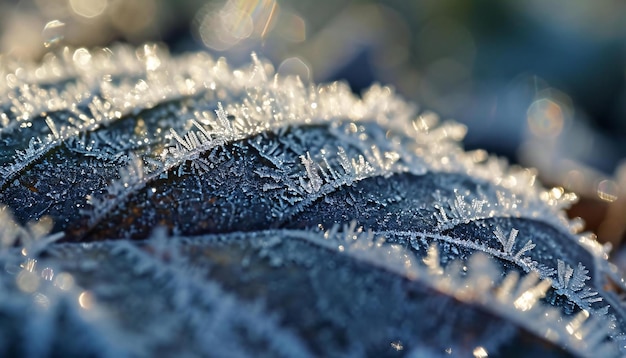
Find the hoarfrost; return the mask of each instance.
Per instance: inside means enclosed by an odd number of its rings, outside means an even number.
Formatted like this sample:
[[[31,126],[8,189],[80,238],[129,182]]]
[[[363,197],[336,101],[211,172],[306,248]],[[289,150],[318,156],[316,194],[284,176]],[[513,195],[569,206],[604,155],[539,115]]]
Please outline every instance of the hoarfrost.
[[[606,259],[608,252],[591,237],[577,234],[582,225],[565,217],[562,209],[576,200],[575,194],[539,186],[532,170],[508,166],[506,162],[481,151],[465,152],[460,145],[466,127],[417,110],[386,87],[375,85],[359,98],[344,83],[305,85],[296,78],[275,76],[270,66],[253,55],[251,65],[236,70],[204,53],[171,57],[166,50],[149,43],[137,49],[125,46],[99,50],[65,49],[45,56],[41,64],[25,64],[5,56],[0,62],[0,128],[0,199],[12,207],[0,207],[0,259],[6,270],[0,277],[0,311],[23,314],[1,328],[8,332],[16,326],[28,342],[38,333],[39,345],[21,342],[26,356],[55,354],[55,329],[64,313],[73,318],[64,323],[94,339],[63,340],[62,354],[94,341],[94,355],[225,355],[248,356],[383,355],[389,347],[406,346],[406,352],[471,354],[461,343],[468,339],[492,353],[528,332],[545,348],[583,356],[616,356],[624,353],[626,315],[618,297],[605,289],[607,276],[616,276]],[[62,229],[51,235],[52,222],[46,215],[56,213]],[[90,54],[88,64],[75,60],[77,52]],[[149,239],[135,243],[117,238]]]

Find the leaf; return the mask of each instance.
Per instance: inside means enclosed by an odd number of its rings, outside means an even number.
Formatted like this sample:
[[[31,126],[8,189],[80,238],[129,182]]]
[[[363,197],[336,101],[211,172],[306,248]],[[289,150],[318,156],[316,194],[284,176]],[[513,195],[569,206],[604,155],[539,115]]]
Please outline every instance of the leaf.
[[[251,65],[236,69],[203,53],[170,56],[165,49],[150,44],[134,48],[122,46],[90,52],[89,68],[73,60],[88,50],[70,49],[45,56],[40,64],[27,64],[5,56],[0,59],[0,77],[15,76],[15,85],[0,81],[0,115],[2,144],[0,201],[8,206],[0,208],[0,305],[2,337],[11,345],[0,345],[0,356],[256,356],[287,357],[320,356],[382,356],[401,346],[405,355],[452,353],[469,357],[479,345],[494,354],[546,355],[619,356],[626,318],[622,305],[602,286],[608,265],[596,242],[570,233],[579,225],[566,220],[561,209],[569,201],[567,192],[555,199],[534,181],[534,172],[510,167],[494,156],[481,162],[461,148],[464,126],[450,122],[439,123],[433,114],[418,113],[389,88],[376,85],[358,97],[343,83],[309,86],[294,78],[273,75],[271,67],[253,56]],[[533,238],[516,246],[520,231]],[[583,312],[574,322],[563,310]]]

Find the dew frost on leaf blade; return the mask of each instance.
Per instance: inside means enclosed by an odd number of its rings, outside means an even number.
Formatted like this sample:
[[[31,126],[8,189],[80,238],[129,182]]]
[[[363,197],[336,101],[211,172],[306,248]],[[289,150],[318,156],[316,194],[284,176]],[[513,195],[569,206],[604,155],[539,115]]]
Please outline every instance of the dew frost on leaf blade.
[[[579,235],[580,222],[568,220],[562,210],[577,198],[571,193],[540,187],[532,170],[513,167],[481,151],[465,152],[460,144],[466,128],[429,112],[421,113],[386,87],[375,85],[358,98],[346,84],[305,85],[297,78],[275,76],[272,65],[253,56],[250,64],[236,70],[204,53],[170,56],[165,49],[149,44],[136,48],[121,45],[111,49],[65,49],[46,55],[40,64],[24,64],[5,56],[0,62],[0,124],[0,203],[0,259],[2,263],[0,309],[8,318],[0,324],[2,332],[21,332],[10,346],[0,345],[3,355],[73,355],[95,336],[95,356],[298,356],[410,356],[471,355],[478,347],[493,355],[624,356],[626,319],[620,296],[606,288],[616,285],[606,248],[588,236]],[[56,331],[83,332],[72,341]],[[39,345],[28,345],[39,335]]]

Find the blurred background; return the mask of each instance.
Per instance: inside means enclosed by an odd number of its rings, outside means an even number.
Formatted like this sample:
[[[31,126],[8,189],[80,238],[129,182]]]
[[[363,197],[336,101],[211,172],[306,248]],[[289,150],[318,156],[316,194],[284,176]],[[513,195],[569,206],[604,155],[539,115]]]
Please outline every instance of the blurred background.
[[[468,126],[466,149],[482,148],[507,157],[510,162],[535,167],[544,183],[575,191],[582,200],[570,210],[570,216],[581,216],[601,240],[619,247],[626,237],[626,23],[626,2],[613,0],[480,0],[471,2],[459,0],[381,0],[377,1],[319,0],[220,0],[216,1],[102,0],[15,0],[0,2],[0,52],[25,59],[38,59],[44,52],[63,46],[105,46],[117,41],[135,43],[153,41],[165,43],[172,53],[205,50],[217,56],[225,56],[235,65],[248,62],[251,50],[272,61],[279,73],[298,74],[305,81],[326,82],[340,79],[347,81],[357,94],[374,82],[390,84],[405,98],[417,102],[422,110],[433,110],[446,119],[454,119]]]

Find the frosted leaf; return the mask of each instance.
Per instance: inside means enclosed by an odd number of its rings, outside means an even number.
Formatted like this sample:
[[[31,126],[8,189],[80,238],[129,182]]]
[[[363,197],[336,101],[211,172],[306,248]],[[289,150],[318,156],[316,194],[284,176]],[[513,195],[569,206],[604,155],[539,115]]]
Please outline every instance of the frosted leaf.
[[[581,223],[567,219],[562,209],[577,199],[573,193],[540,187],[532,170],[508,166],[506,162],[481,151],[465,152],[460,144],[466,127],[417,110],[387,87],[375,85],[358,98],[346,84],[305,85],[296,78],[275,75],[271,66],[253,55],[251,64],[234,69],[204,53],[170,56],[165,49],[149,44],[136,48],[121,46],[103,50],[65,49],[45,56],[41,63],[23,63],[6,56],[0,62],[0,130],[0,203],[1,264],[0,311],[8,320],[0,327],[27,356],[68,355],[83,351],[99,356],[375,356],[414,354],[471,356],[476,346],[494,354],[617,356],[625,354],[626,315],[619,297],[607,288],[616,275],[607,260],[608,251],[588,235],[577,235]],[[0,345],[3,355],[14,355]]]

